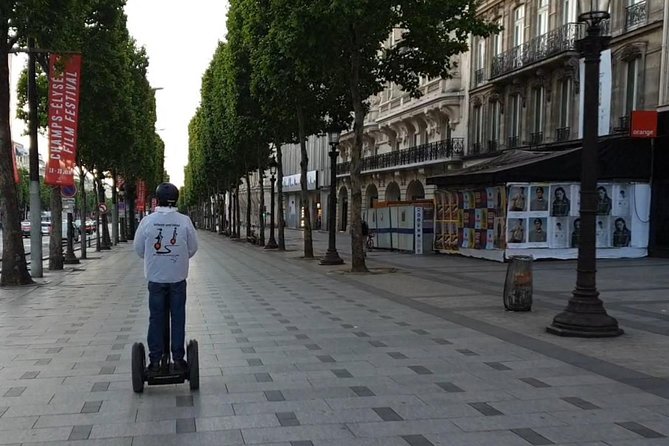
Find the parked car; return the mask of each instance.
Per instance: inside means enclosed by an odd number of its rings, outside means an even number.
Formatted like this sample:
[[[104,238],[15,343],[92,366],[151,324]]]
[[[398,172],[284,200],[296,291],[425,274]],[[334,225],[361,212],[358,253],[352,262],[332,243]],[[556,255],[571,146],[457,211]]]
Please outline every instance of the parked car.
[[[31,224],[30,220],[25,220],[21,222],[21,229],[23,237],[30,237],[31,225]]]

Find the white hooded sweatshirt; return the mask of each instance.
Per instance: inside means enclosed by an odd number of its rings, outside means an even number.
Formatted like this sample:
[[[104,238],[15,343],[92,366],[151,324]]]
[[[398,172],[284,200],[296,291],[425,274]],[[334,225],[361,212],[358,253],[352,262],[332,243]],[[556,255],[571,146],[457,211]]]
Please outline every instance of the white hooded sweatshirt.
[[[174,207],[156,207],[156,211],[142,219],[137,229],[134,240],[134,249],[138,256],[144,259],[144,269],[145,277],[149,282],[164,283],[175,283],[186,279],[188,275],[189,260],[196,252],[198,248],[197,236],[190,218],[180,213]]]

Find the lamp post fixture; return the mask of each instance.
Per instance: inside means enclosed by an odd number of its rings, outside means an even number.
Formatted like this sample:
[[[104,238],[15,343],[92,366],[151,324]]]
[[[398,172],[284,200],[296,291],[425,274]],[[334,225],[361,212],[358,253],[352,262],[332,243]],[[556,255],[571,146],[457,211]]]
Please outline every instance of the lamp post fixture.
[[[278,249],[277,243],[275,239],[275,187],[277,164],[276,160],[273,156],[269,163],[270,172],[271,194],[271,204],[270,208],[271,212],[270,219],[270,234],[269,239],[266,245],[265,244],[265,249]]]
[[[64,258],[64,264],[78,264],[80,263],[79,259],[75,256],[74,251],[74,245],[73,241],[74,237],[74,231],[77,230],[74,225],[73,220],[73,216],[72,212],[68,211],[67,214],[67,243],[66,252]],[[85,242],[85,240],[81,240],[81,233],[80,235],[81,244]],[[85,236],[85,230],[84,232],[84,238]]]
[[[546,328],[547,332],[560,336],[583,337],[612,337],[621,335],[624,331],[619,328],[617,320],[607,314],[596,287],[596,234],[598,146],[599,84],[600,53],[608,47],[611,37],[601,35],[603,21],[609,18],[609,0],[580,0],[579,5],[582,12],[579,16],[579,21],[587,23],[587,35],[578,42],[578,49],[585,62],[584,107],[583,116],[583,143],[581,165],[580,236],[578,248],[577,273],[576,287],[565,310],[554,317],[552,324]]]
[[[118,190],[119,204],[123,203],[121,215],[119,215],[120,231],[119,238],[119,242],[127,242],[126,227],[126,207],[127,205],[125,201],[125,196],[126,194],[124,185]]]
[[[321,265],[340,265],[344,263],[343,259],[339,255],[336,248],[336,164],[338,153],[337,148],[339,144],[339,131],[333,131],[328,134],[330,149],[329,153],[330,159],[330,188],[328,204],[328,223],[329,237],[328,248],[324,257],[320,262]]]

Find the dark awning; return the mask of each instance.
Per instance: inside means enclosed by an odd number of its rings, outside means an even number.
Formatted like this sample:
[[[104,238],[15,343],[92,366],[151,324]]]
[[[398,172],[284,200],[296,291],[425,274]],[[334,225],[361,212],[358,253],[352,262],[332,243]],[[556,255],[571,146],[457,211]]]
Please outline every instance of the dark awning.
[[[441,187],[452,186],[487,185],[516,182],[580,181],[581,147],[559,151],[513,150],[506,151],[496,157],[475,165],[437,176],[428,178],[426,183]],[[650,144],[648,140],[625,138],[610,138],[599,143],[599,180],[648,181],[650,173]]]

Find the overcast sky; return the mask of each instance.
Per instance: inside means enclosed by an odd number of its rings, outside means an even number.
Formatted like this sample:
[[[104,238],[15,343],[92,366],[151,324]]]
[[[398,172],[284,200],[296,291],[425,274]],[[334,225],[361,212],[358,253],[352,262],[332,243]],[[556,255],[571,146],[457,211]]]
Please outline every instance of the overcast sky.
[[[184,184],[184,168],[187,163],[188,147],[188,124],[199,103],[201,78],[213,56],[219,40],[224,40],[226,33],[225,25],[228,2],[224,0],[189,0],[185,2],[160,2],[153,0],[127,0],[126,10],[129,31],[139,45],[146,47],[150,63],[148,77],[152,87],[163,89],[156,91],[157,107],[157,130],[165,144],[165,166],[171,181],[179,187]],[[28,149],[30,140],[24,135],[25,123],[14,118],[16,101],[15,88],[20,72],[25,66],[27,58],[23,55],[10,57],[12,90],[11,109],[12,139],[21,143]],[[41,135],[39,143],[40,152],[45,160],[48,156],[47,139]]]
[[[139,44],[146,47],[150,62],[148,78],[153,88],[163,88],[156,91],[157,105],[157,128],[166,145],[165,166],[172,182],[178,186],[182,186],[184,178],[183,169],[187,163],[188,143],[188,124],[199,102],[201,78],[213,55],[219,40],[224,40],[226,33],[225,25],[228,2],[223,0],[191,0],[184,2],[160,2],[149,0],[127,0],[126,10],[129,31]]]

